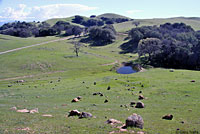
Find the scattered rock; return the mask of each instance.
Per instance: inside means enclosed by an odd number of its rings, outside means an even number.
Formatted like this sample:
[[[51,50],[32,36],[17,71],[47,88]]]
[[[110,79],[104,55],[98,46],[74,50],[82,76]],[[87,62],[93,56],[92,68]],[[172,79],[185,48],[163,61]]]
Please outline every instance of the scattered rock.
[[[12,87],[12,85],[8,85],[8,87]]]
[[[31,112],[28,112],[33,114],[34,113],[39,113],[38,108],[36,108],[29,111]]]
[[[108,101],[107,98],[104,102],[105,103],[109,102]]]
[[[110,90],[112,88],[109,86],[108,85],[107,90]]]
[[[100,94],[100,96],[105,96],[102,94]]]
[[[26,109],[21,109],[23,110],[17,110],[17,112],[24,113],[29,113],[30,111]]]
[[[80,116],[82,114],[77,110],[72,110],[71,112],[70,110],[68,117],[73,116]]]
[[[139,101],[138,103],[137,101],[135,108],[144,108],[144,103],[143,103]]]
[[[139,91],[140,95],[142,92],[143,91]]]
[[[141,87],[144,87],[144,85],[141,85]]]
[[[169,114],[164,116],[163,115],[162,119],[171,120],[173,119],[173,115]]]
[[[77,99],[80,100],[82,99],[82,96],[78,96]]]
[[[113,125],[116,124],[122,124],[122,122],[115,119],[108,119],[105,123]]]
[[[132,101],[134,102],[130,102],[130,106],[132,106],[136,104],[136,102]]]
[[[168,70],[171,72],[174,72],[174,70],[172,69]]]
[[[146,98],[142,95],[139,95],[138,99],[141,100],[145,99]]]
[[[94,116],[90,113],[86,112],[82,112],[80,116],[79,117],[80,119],[85,118],[90,118]]]
[[[44,114],[41,116],[46,117],[54,117],[50,114]]]
[[[28,131],[31,129],[28,127],[25,128],[17,128],[17,130]]]
[[[53,83],[53,81],[50,81],[50,83]]]
[[[184,124],[186,122],[182,121],[180,123]]]
[[[96,82],[94,82],[94,85],[96,85]]]
[[[17,80],[16,82],[18,83],[22,83],[26,81],[22,80]]]
[[[80,100],[78,98],[74,98],[71,102],[78,102]]]
[[[195,80],[190,81],[193,82],[195,82]]]
[[[16,111],[17,109],[17,107],[13,106],[15,107],[10,108],[10,110]]]
[[[129,116],[126,120],[126,125],[124,126],[129,127],[136,127],[142,129],[143,129],[144,122],[141,116],[134,113],[133,115]]]
[[[93,95],[97,95],[104,96],[103,93],[99,92],[95,92],[97,93],[93,93]]]

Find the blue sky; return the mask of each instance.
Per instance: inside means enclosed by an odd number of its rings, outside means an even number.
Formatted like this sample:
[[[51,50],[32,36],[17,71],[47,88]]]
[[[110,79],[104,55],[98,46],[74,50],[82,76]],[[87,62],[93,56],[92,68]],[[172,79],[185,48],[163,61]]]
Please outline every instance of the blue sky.
[[[199,6],[200,4],[200,0],[118,0],[62,0],[0,0],[0,22],[6,21],[21,20],[31,21],[34,20],[43,20],[51,18],[63,17],[67,17],[72,16],[78,14],[86,16],[89,16],[93,14],[98,15],[104,13],[115,13],[127,16],[133,18],[158,18],[177,17],[181,16],[190,17],[200,17],[200,10]]]

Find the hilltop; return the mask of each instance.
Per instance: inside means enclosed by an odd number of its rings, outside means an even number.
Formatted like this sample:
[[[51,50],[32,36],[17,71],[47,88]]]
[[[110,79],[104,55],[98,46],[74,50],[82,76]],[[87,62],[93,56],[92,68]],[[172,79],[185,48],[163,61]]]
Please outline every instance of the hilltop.
[[[110,18],[120,18],[129,19],[129,21],[121,23],[114,24],[114,26],[118,32],[125,32],[132,29],[133,28],[135,28],[136,27],[132,24],[134,20],[135,21],[140,22],[140,25],[138,26],[151,26],[155,25],[159,26],[160,25],[168,22],[171,23],[179,23],[181,22],[191,26],[194,30],[200,30],[200,18],[196,17],[180,17],[166,18],[162,18],[144,19],[140,19],[134,18],[132,19],[128,17],[112,13],[104,13],[106,14],[99,15],[94,18],[95,19],[100,19],[101,17]],[[74,20],[74,15],[73,17],[65,18],[58,18],[46,20],[45,22],[50,23],[48,24],[52,25],[59,21],[65,21],[70,23],[73,24],[81,26],[81,25],[72,22],[73,18]],[[81,16],[85,18],[84,19],[88,20],[89,18],[90,17]]]

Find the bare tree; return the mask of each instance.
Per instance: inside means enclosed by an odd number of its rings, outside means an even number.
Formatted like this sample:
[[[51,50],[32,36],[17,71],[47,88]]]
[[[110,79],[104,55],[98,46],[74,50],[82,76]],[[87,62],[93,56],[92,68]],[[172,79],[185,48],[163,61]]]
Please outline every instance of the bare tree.
[[[132,24],[136,26],[137,28],[140,24],[140,22],[136,21],[135,20]]]
[[[74,53],[75,51],[77,58],[79,55],[80,49],[82,45],[81,44],[80,42],[76,41],[72,42],[74,45]]]

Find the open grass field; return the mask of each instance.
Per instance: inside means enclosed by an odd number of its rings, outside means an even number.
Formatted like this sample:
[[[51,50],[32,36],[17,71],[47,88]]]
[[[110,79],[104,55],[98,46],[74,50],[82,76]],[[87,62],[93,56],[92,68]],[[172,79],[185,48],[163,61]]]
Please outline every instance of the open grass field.
[[[196,132],[200,133],[200,100],[199,96],[200,92],[199,86],[200,82],[199,76],[200,72],[196,71],[182,70],[176,70],[172,72],[167,69],[156,68],[148,69],[146,71],[128,75],[117,74],[112,68],[117,65],[111,64],[117,62],[119,63],[136,59],[138,55],[123,54],[119,54],[120,50],[119,47],[124,41],[125,36],[120,36],[114,44],[101,47],[91,47],[86,44],[81,48],[80,57],[75,57],[73,50],[72,40],[62,41],[51,43],[6,54],[0,55],[0,133],[5,134],[78,134],[107,134],[118,129],[104,123],[108,119],[113,118],[123,122],[134,112],[142,116],[144,121],[144,130],[132,128],[128,129],[136,131],[143,131],[148,134],[176,134],[178,129],[183,132]],[[85,119],[78,119],[78,117],[66,117],[69,111],[76,109],[83,112],[91,112],[95,118]],[[29,38],[26,44],[25,39],[23,39],[6,36],[9,48],[13,48],[17,45],[16,40],[19,40],[24,46],[34,42]],[[144,109],[137,109],[129,106],[131,101],[138,101],[139,90],[144,95],[146,99],[141,101],[146,105]],[[31,113],[19,113],[9,109],[14,106],[18,109],[31,109],[38,108],[39,113],[29,114]],[[174,119],[170,121],[162,119],[162,115],[173,114]],[[75,103],[71,103],[71,100],[78,96],[82,96],[82,101]],[[96,92],[102,92],[105,96],[92,96]],[[14,81],[24,79],[25,83],[16,83]],[[50,114],[54,117],[43,117],[42,114]],[[47,38],[42,38],[37,41],[45,41]],[[8,49],[1,46],[0,51]],[[106,90],[109,85],[112,90]],[[103,103],[106,98],[109,103]],[[27,130],[19,130],[24,128],[30,128]],[[7,85],[13,85],[10,87]],[[195,82],[190,81],[195,80]]]

